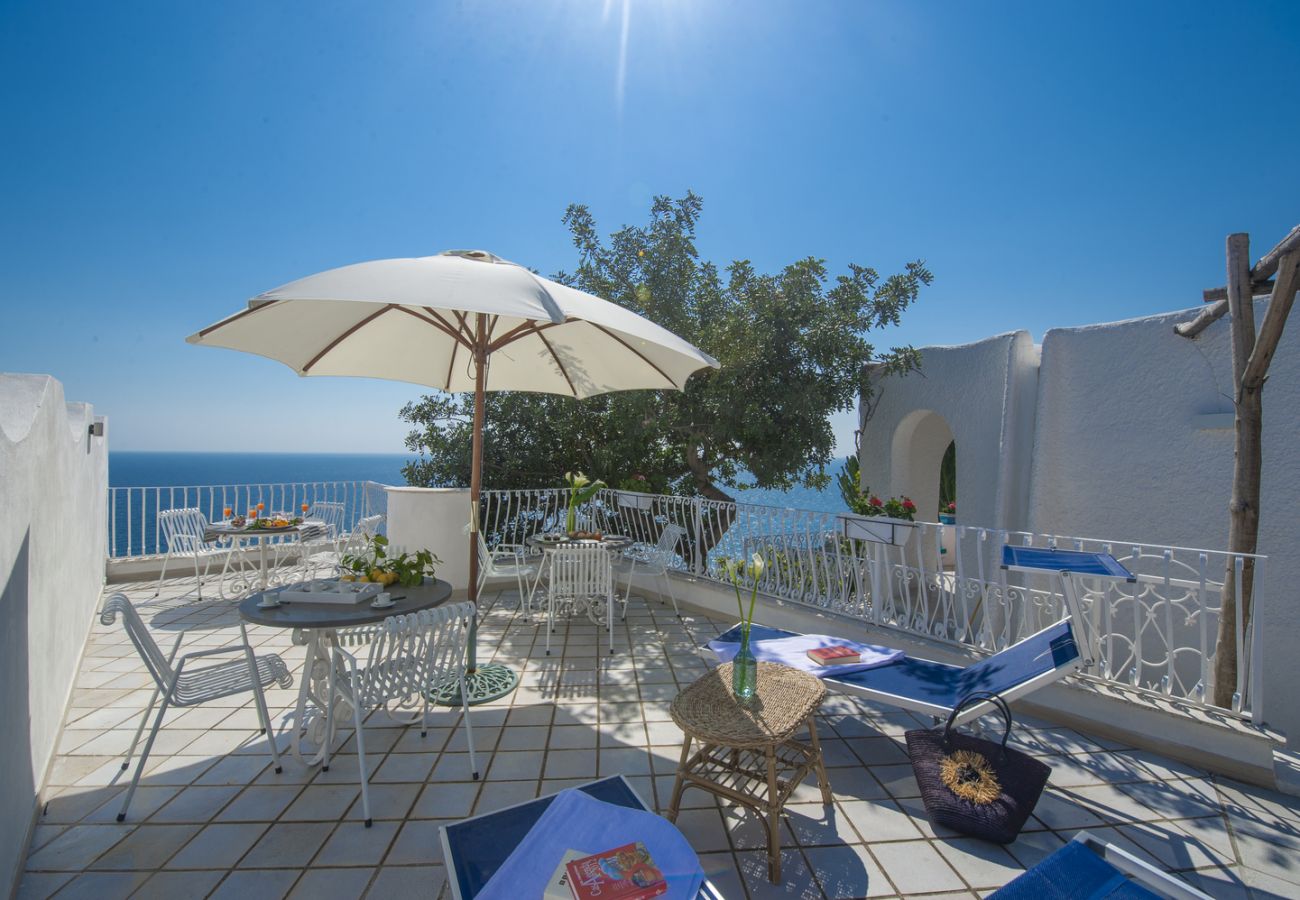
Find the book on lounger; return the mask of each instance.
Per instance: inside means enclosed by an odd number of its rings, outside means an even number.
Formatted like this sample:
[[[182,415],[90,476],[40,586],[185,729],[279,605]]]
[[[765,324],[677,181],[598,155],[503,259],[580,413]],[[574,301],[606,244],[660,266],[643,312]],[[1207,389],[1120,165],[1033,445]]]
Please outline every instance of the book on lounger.
[[[574,900],[646,900],[666,893],[668,886],[663,873],[654,863],[644,843],[635,842],[568,862],[566,866],[569,878],[569,884]]]
[[[842,646],[830,646],[811,649],[807,651],[808,658],[817,665],[827,667],[850,664],[858,664],[861,660],[861,654],[853,648]]]

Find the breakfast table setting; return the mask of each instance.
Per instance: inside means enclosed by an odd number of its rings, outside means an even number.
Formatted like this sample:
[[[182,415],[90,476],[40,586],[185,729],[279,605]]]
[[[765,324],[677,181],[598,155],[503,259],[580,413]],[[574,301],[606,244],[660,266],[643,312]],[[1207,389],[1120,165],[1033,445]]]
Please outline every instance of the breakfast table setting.
[[[239,599],[254,591],[265,591],[277,581],[282,579],[275,574],[276,562],[269,551],[279,545],[322,537],[328,533],[328,525],[325,521],[305,519],[306,503],[299,517],[281,511],[263,516],[260,503],[257,508],[249,510],[247,515],[234,515],[231,508],[225,507],[223,520],[207,524],[203,533],[204,542],[228,541],[231,545],[231,552],[219,589],[225,599]],[[257,561],[251,572],[246,568],[244,555],[236,549],[250,543],[257,544]]]

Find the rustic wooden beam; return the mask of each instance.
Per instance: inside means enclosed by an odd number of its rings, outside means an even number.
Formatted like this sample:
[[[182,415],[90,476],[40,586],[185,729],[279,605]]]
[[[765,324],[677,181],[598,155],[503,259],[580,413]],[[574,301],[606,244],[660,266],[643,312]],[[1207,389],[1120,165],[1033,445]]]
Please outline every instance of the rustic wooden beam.
[[[1227,287],[1221,287],[1212,289],[1203,290],[1203,302],[1212,303],[1221,301],[1226,303],[1227,297]],[[1274,283],[1268,279],[1261,281],[1251,281],[1251,292],[1253,297],[1261,297],[1270,295]]]
[[[1214,704],[1224,708],[1232,708],[1233,696],[1237,693],[1239,668],[1237,635],[1239,626],[1244,632],[1250,621],[1254,565],[1253,557],[1248,557],[1242,567],[1240,597],[1236,590],[1236,554],[1254,554],[1257,544],[1262,435],[1262,408],[1260,391],[1244,389],[1243,380],[1256,340],[1253,299],[1250,294],[1249,235],[1238,233],[1228,236],[1226,250],[1235,409],[1234,469],[1229,510],[1228,546],[1214,661]]]
[[[1174,330],[1178,335],[1189,338],[1195,338],[1211,324],[1223,316],[1228,310],[1228,302],[1226,298],[1203,309],[1193,320],[1175,325]]]
[[[1269,280],[1276,272],[1283,256],[1300,248],[1300,225],[1296,226],[1267,253],[1257,261],[1250,271],[1252,296],[1266,296],[1271,293],[1272,284]],[[1219,287],[1203,291],[1203,302],[1213,302],[1226,301],[1228,287]]]
[[[1285,255],[1279,265],[1275,286],[1248,361],[1242,376],[1241,385],[1243,390],[1258,391],[1262,386],[1270,363],[1293,305],[1300,282],[1300,249]]]

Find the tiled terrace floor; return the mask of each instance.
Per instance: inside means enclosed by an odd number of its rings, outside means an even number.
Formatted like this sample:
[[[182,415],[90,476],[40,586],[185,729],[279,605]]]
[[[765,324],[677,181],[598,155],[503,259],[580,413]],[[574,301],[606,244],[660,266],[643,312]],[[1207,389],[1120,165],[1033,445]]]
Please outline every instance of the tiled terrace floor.
[[[555,656],[544,656],[541,631],[512,616],[513,594],[490,596],[479,640],[482,653],[522,669],[521,687],[510,697],[470,713],[484,779],[472,782],[457,712],[441,711],[427,738],[375,715],[366,730],[375,827],[361,827],[356,761],[348,744],[327,773],[286,758],[283,775],[272,772],[249,696],[169,714],[126,823],[113,821],[128,777],[119,766],[152,685],[121,628],[95,624],[44,798],[49,803],[36,829],[18,896],[223,898],[448,896],[436,829],[447,821],[501,807],[603,775],[622,772],[645,799],[666,806],[682,735],[667,716],[668,701],[705,669],[693,650],[723,624],[689,613],[681,623],[659,604],[634,598],[612,659],[598,653],[595,627],[575,625],[557,635]],[[984,895],[1086,829],[1188,879],[1214,896],[1300,896],[1300,801],[1217,778],[1150,753],[1133,751],[1042,722],[1028,722],[1015,739],[1054,767],[1050,786],[1023,836],[1007,848],[936,832],[926,820],[901,744],[903,732],[918,723],[905,713],[833,695],[822,708],[821,730],[836,803],[824,809],[813,786],[798,794],[785,824],[784,885],[767,885],[760,823],[696,791],[687,791],[679,824],[727,898],[968,897]],[[186,631],[185,649],[226,644],[238,637],[236,612],[230,603],[178,597],[189,585],[177,580],[158,602],[150,586],[128,591],[165,647],[178,630]],[[278,651],[298,676],[304,654],[287,633],[258,627],[250,635],[260,652]],[[276,721],[296,699],[296,688],[267,693]]]

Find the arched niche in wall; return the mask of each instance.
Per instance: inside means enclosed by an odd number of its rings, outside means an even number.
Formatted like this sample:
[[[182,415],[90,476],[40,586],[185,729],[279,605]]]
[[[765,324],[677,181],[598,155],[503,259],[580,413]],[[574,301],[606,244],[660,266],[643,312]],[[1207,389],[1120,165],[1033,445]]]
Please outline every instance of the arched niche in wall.
[[[953,431],[943,416],[931,410],[915,410],[901,419],[893,435],[891,445],[891,478],[887,490],[892,495],[906,495],[916,503],[918,520],[936,521],[940,498],[940,473],[943,457],[954,440]],[[878,493],[884,493],[883,485]]]

